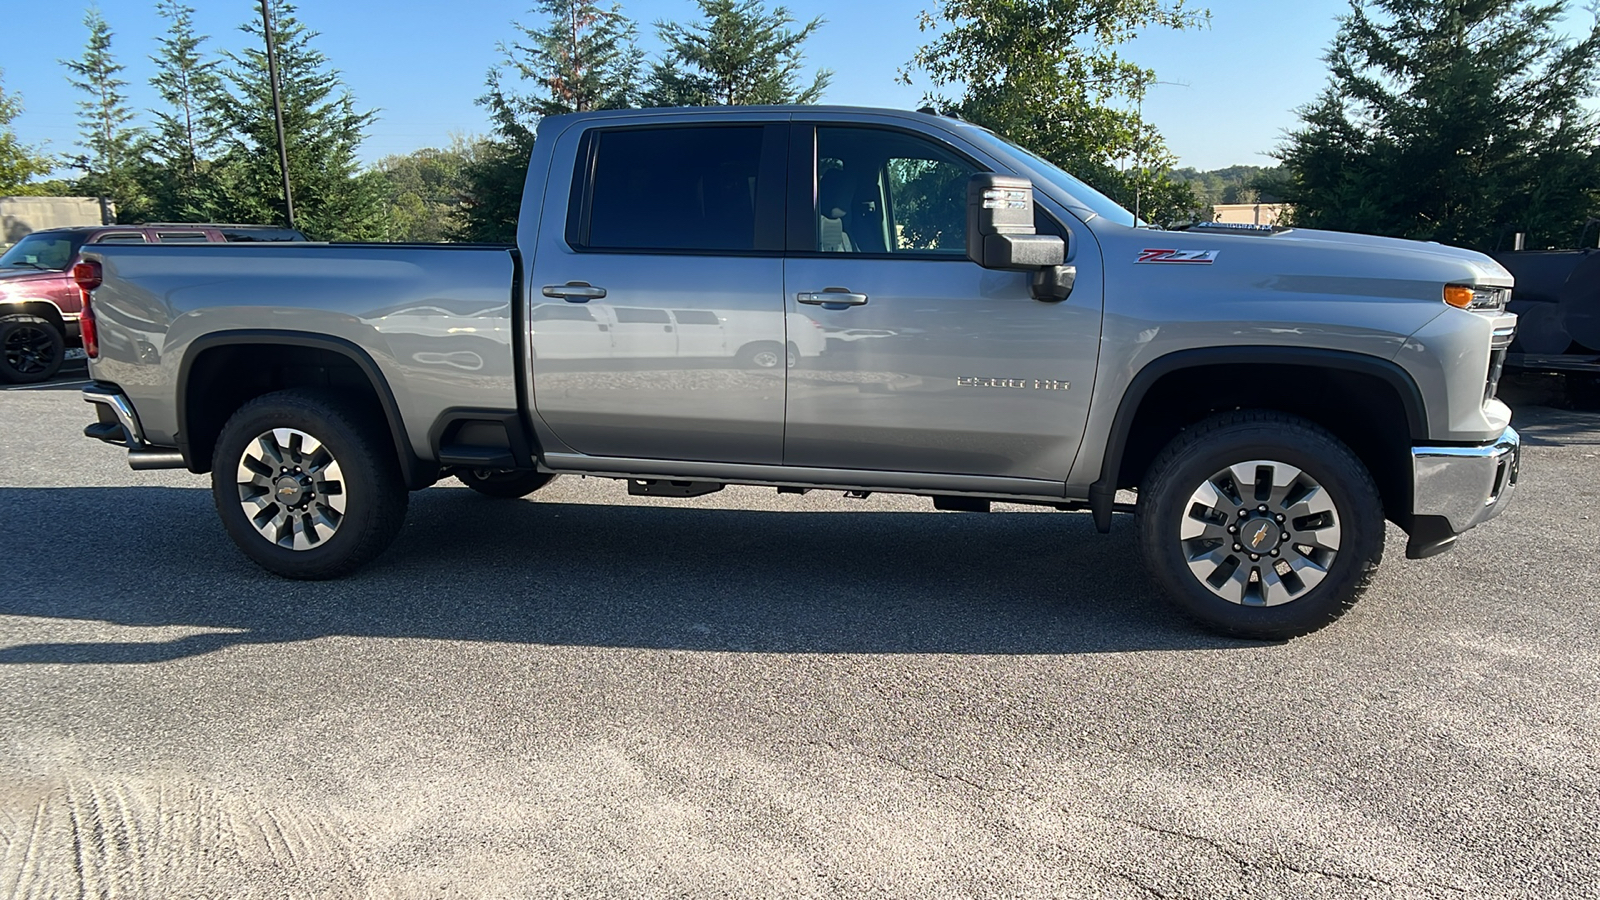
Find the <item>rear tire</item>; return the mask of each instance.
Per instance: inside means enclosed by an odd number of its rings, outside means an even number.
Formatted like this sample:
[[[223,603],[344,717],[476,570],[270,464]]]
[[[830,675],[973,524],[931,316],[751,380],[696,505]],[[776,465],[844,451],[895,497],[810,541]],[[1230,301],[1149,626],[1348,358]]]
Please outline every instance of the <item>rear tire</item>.
[[[1378,491],[1362,461],[1331,433],[1304,419],[1276,412],[1242,411],[1213,417],[1181,433],[1157,456],[1141,489],[1137,513],[1139,544],[1154,578],[1178,608],[1207,628],[1227,635],[1266,640],[1283,640],[1314,632],[1339,618],[1356,602],[1382,558],[1386,524]]]
[[[245,404],[228,420],[217,440],[211,471],[213,499],[224,527],[241,551],[264,569],[289,579],[326,580],[349,574],[382,553],[396,537],[404,521],[409,496],[387,428],[379,413],[367,411],[330,392],[293,388],[266,394]]]
[[[39,383],[54,377],[62,366],[65,356],[65,339],[60,330],[47,319],[27,314],[14,314],[0,317],[0,382],[19,384]]]
[[[524,497],[544,487],[555,479],[556,475],[526,470],[507,470],[461,469],[454,474],[457,480],[467,487],[482,495],[498,499],[516,499]]]

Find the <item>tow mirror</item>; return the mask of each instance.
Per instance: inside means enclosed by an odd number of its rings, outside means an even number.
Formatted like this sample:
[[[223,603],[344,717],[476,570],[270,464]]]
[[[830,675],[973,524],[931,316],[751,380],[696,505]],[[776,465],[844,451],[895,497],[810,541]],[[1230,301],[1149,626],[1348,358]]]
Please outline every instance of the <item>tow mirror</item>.
[[[1064,265],[1067,243],[1062,237],[1036,234],[1032,183],[1025,178],[980,172],[969,180],[967,195],[967,251],[972,261],[987,269],[1023,271],[1033,271],[1032,293],[1036,300],[1059,301],[1070,295],[1075,276],[1075,267]]]

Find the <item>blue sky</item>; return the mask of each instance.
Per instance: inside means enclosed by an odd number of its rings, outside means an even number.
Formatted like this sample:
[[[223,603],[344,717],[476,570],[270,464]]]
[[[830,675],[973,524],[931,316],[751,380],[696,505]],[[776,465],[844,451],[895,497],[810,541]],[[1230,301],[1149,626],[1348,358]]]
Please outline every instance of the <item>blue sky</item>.
[[[1211,27],[1196,33],[1149,32],[1124,49],[1127,57],[1154,68],[1163,84],[1155,87],[1143,111],[1163,132],[1181,164],[1207,169],[1236,164],[1271,164],[1265,155],[1295,123],[1294,109],[1312,99],[1326,81],[1323,56],[1347,0],[1211,0]],[[489,125],[475,104],[497,41],[509,37],[511,20],[533,21],[527,0],[302,0],[299,18],[322,35],[316,44],[342,72],[360,107],[381,110],[361,155],[367,160],[446,143],[452,133],[483,134]],[[895,75],[927,38],[917,28],[918,14],[931,0],[788,0],[798,18],[821,15],[828,21],[808,44],[808,63],[836,72],[826,103],[916,108],[928,85],[900,86]],[[87,33],[81,23],[87,4],[29,2],[26,29],[9,16],[0,57],[7,92],[22,95],[27,110],[14,124],[21,139],[61,153],[70,152],[77,138],[74,92],[58,60],[79,56]],[[155,104],[149,58],[164,27],[151,0],[101,0],[101,10],[115,32],[113,51],[125,66],[131,101],[141,109]],[[253,0],[189,0],[212,50],[240,47],[245,38],[236,26],[256,14]],[[644,47],[652,53],[660,47],[649,22],[693,17],[691,0],[632,0],[624,11],[640,23]]]

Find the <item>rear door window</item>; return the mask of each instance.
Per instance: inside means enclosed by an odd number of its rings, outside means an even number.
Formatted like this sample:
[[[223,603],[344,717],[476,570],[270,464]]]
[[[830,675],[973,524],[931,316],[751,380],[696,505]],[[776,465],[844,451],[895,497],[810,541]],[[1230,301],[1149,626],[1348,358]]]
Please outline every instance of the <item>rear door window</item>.
[[[591,173],[576,196],[578,216],[569,225],[569,243],[580,249],[711,253],[746,253],[781,249],[782,163],[777,157],[783,143],[777,126],[759,125],[637,128],[596,131],[588,137],[587,171]]]

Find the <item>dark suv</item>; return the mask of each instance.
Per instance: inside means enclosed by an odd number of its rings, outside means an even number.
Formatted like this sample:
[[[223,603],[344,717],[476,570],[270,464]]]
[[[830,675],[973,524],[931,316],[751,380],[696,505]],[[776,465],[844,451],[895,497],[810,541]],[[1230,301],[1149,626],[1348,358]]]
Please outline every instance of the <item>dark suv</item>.
[[[278,241],[305,241],[305,236],[292,229],[264,226],[203,224],[150,224],[133,226],[117,225],[55,228],[30,233],[0,256],[0,383],[34,383],[52,378],[61,367],[68,347],[80,341],[81,292],[70,274],[82,247],[91,244],[152,244]]]

